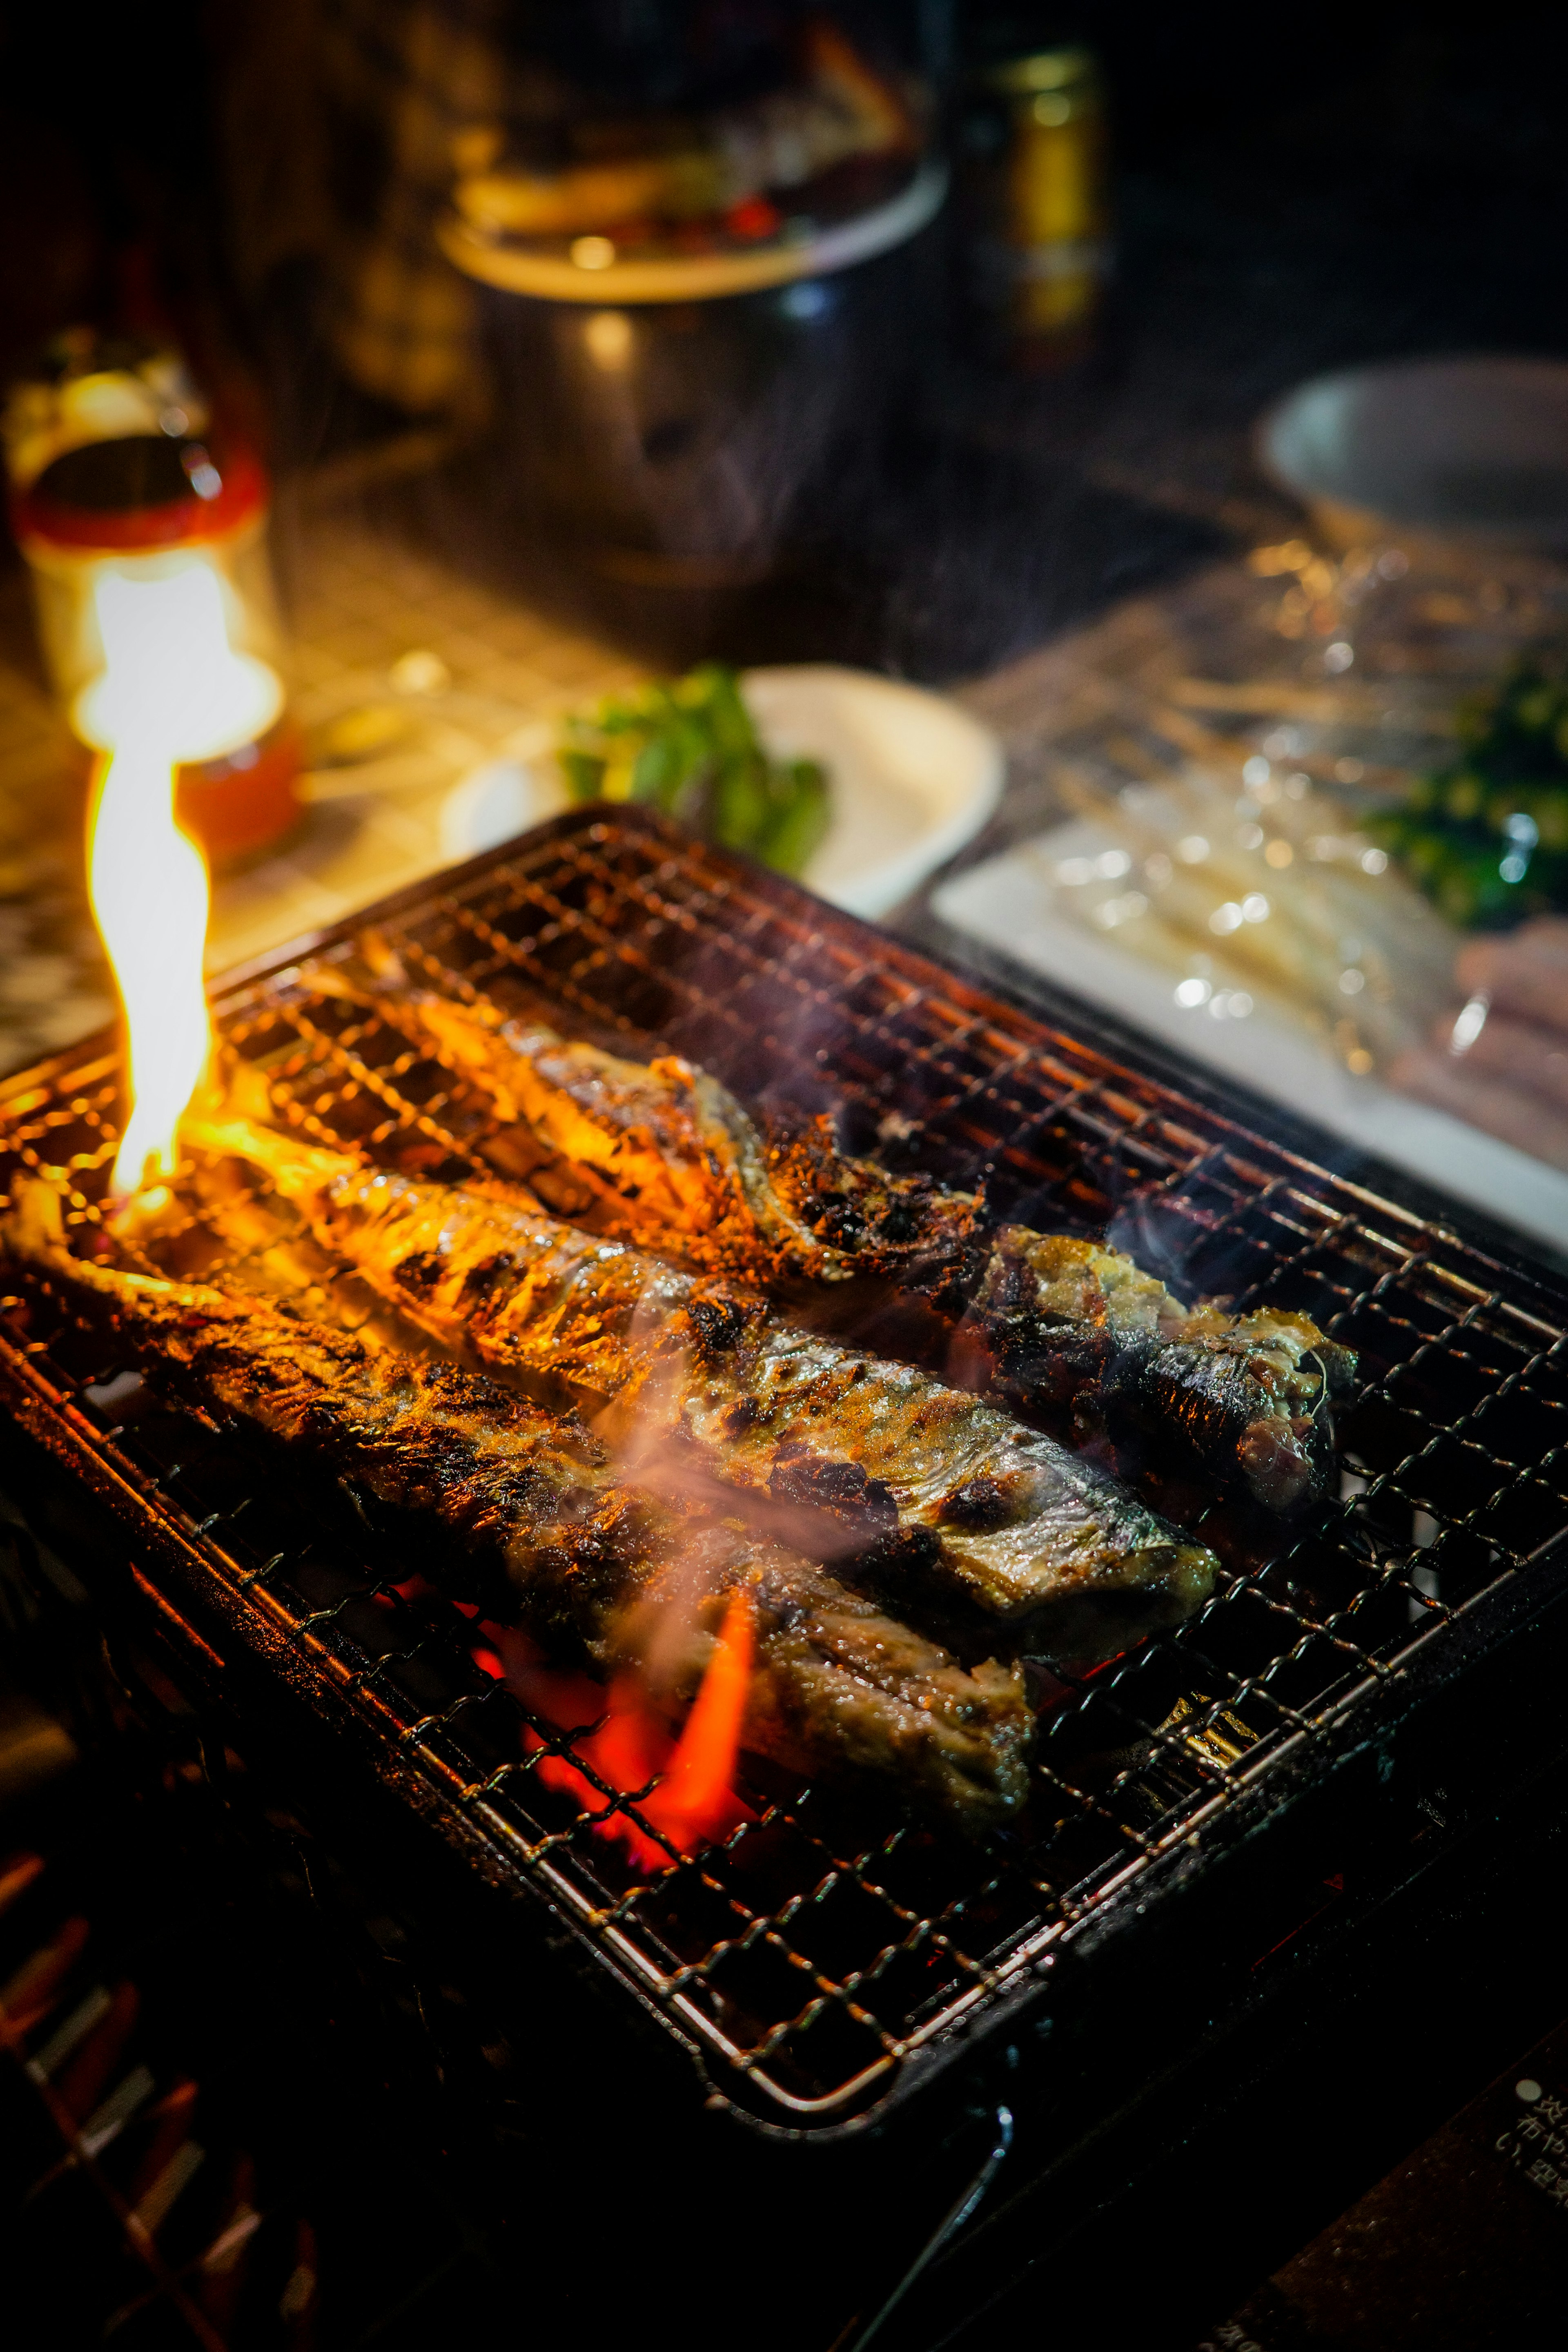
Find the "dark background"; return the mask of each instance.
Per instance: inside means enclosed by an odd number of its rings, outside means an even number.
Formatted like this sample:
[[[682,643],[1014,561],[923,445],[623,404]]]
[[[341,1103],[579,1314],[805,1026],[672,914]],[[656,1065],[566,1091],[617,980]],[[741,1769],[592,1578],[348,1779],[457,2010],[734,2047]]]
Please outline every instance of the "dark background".
[[[933,677],[984,667],[1116,597],[1268,525],[1272,509],[1249,458],[1250,423],[1279,391],[1319,368],[1389,352],[1472,348],[1556,352],[1568,335],[1563,281],[1568,212],[1560,135],[1568,82],[1568,16],[1521,5],[1247,10],[1086,3],[1073,12],[899,0],[886,13],[908,37],[943,37],[961,62],[1076,36],[1100,50],[1110,91],[1117,165],[1119,277],[1097,352],[1049,379],[1018,381],[982,362],[956,320],[930,335],[918,397],[853,495],[858,560],[813,625],[780,609],[753,619],[746,653],[828,651]],[[317,0],[173,0],[154,15],[8,8],[0,18],[0,368],[71,318],[166,314],[247,381],[280,473],[405,427],[407,419],[344,384],[321,338],[320,275],[308,253],[286,255],[257,278],[236,266],[236,164],[277,152],[289,171],[321,126],[310,58]],[[553,8],[510,14],[637,26],[633,0]]]
[[[1516,0],[1482,10],[1458,5],[1244,10],[1096,4],[1064,12],[957,0],[949,20],[960,53],[998,54],[1067,37],[1089,40],[1103,58],[1113,99],[1133,287],[1212,237],[1214,267],[1236,269],[1239,308],[1269,278],[1282,290],[1295,274],[1283,253],[1269,271],[1257,250],[1282,238],[1316,261],[1314,308],[1344,312],[1341,341],[1374,334],[1403,343],[1413,330],[1557,348],[1565,201],[1560,132],[1568,78],[1568,18]],[[126,247],[152,240],[173,293],[224,293],[226,274],[220,94],[233,58],[258,37],[288,47],[310,13],[298,0],[172,0],[154,14],[6,7],[0,15],[0,166],[8,233],[0,259],[5,364],[58,323],[112,302]],[[921,0],[894,0],[889,14],[920,16]],[[292,106],[307,111],[310,94],[294,84]]]

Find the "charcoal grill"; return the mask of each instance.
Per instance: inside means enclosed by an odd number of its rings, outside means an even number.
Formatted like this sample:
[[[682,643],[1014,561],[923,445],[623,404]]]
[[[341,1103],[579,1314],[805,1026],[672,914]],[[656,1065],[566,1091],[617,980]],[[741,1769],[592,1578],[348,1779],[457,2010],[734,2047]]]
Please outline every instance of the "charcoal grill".
[[[118,1532],[85,1572],[136,1602],[212,1688],[275,1690],[490,1894],[513,1895],[506,1932],[570,1944],[621,2013],[687,2055],[706,2097],[755,2134],[837,2140],[915,2118],[944,2084],[993,2114],[1009,2069],[1048,2081],[1065,2019],[1092,2017],[1094,1983],[1125,1981],[1165,1937],[1191,1946],[1215,1888],[1265,1935],[1286,1824],[1337,1801],[1373,1819],[1402,1730],[1528,1636],[1553,1641],[1568,1516],[1568,1297],[1550,1280],[1344,1179],[774,879],[630,810],[578,812],[216,985],[215,1021],[309,1134],[449,1178],[487,1171],[492,1112],[424,1046],[312,980],[372,920],[416,974],[460,997],[547,1011],[560,1026],[632,1054],[684,1053],[753,1103],[835,1113],[845,1147],[984,1192],[992,1210],[1039,1224],[1137,1233],[1188,1290],[1304,1310],[1360,1353],[1364,1386],[1343,1428],[1343,1494],[1306,1522],[1237,1538],[1216,1503],[1198,1526],[1226,1562],[1214,1600],[1185,1627],[1091,1672],[1047,1685],[1027,1826],[972,1847],[824,1787],[753,1790],[755,1820],[696,1858],[641,1868],[594,1821],[616,1810],[662,1837],[563,1732],[485,1674],[461,1613],[405,1591],[415,1561],[353,1520],[308,1524],[260,1456],[188,1415],[150,1407],[47,1289],[27,1283],[5,1304],[0,1388],[26,1465],[68,1473],[74,1507]],[[84,1228],[100,1219],[121,1109],[116,1042],[104,1035],[10,1081],[0,1097],[3,1168],[47,1174]],[[162,1266],[221,1276],[221,1248],[198,1214],[158,1242]],[[542,1768],[547,1758],[576,1766],[576,1795]]]

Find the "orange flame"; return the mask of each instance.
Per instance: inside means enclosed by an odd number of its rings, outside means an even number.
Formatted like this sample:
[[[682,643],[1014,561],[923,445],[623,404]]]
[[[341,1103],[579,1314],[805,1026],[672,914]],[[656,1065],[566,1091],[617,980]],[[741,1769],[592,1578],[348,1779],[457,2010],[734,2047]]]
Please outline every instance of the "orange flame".
[[[731,1594],[711,1659],[666,1776],[644,1809],[648,1819],[685,1853],[729,1832],[747,1815],[731,1789],[751,1672],[753,1628],[750,1601],[742,1590]]]
[[[282,697],[275,672],[230,648],[219,581],[208,565],[184,554],[153,578],[107,572],[93,592],[105,668],[79,698],[72,716],[81,735],[110,756],[100,767],[89,821],[89,891],[124,1006],[129,1039],[129,1087],[133,1105],[113,1169],[112,1191],[128,1196],[176,1166],[178,1124],[204,1072],[211,1046],[202,970],[209,900],[207,872],[198,848],[174,823],[174,770],[180,762],[211,758],[252,740],[276,719]]]
[[[637,1805],[638,1815],[686,1855],[755,1817],[731,1786],[751,1670],[753,1624],[748,1599],[732,1594],[700,1688],[679,1739],[673,1739],[634,1674],[619,1674],[606,1689],[585,1675],[545,1665],[533,1643],[514,1630],[488,1623],[482,1629],[495,1646],[476,1646],[472,1654],[483,1671],[506,1683],[531,1711],[565,1731],[591,1724],[598,1727],[574,1739],[574,1752],[606,1787],[628,1796],[658,1782]],[[596,1833],[625,1845],[635,1868],[651,1873],[669,1866],[669,1853],[565,1757],[546,1753],[533,1766],[542,1784],[572,1797],[590,1818]],[[530,1726],[524,1732],[524,1748],[536,1754],[546,1743]]]
[[[177,1166],[177,1125],[201,1077],[211,1047],[201,974],[208,905],[208,877],[199,851],[174,823],[174,768],[155,752],[130,747],[103,765],[90,818],[89,896],[121,994],[128,1032],[128,1089],[132,1105],[114,1165],[110,1187],[116,1198],[132,1194]]]

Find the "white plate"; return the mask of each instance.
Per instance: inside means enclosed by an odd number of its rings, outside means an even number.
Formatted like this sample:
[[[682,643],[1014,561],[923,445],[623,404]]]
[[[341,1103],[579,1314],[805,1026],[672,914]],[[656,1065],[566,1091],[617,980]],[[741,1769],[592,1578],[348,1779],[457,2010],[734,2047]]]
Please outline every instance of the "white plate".
[[[774,757],[808,756],[821,759],[828,769],[833,814],[830,830],[802,877],[810,888],[847,911],[873,919],[888,911],[976,834],[994,812],[1001,791],[1005,758],[995,736],[947,698],[878,675],[833,665],[802,665],[753,669],[742,674],[742,688],[763,740]]]
[[[887,912],[977,833],[997,805],[1005,766],[998,739],[947,698],[874,674],[832,665],[797,665],[751,669],[742,675],[742,688],[767,749],[776,757],[818,757],[830,772],[831,828],[802,877],[808,887],[847,911],[872,919]],[[453,788],[441,812],[442,851],[453,862],[493,846],[568,805],[549,755],[553,729],[535,722]]]
[[[1268,412],[1258,427],[1257,450],[1264,469],[1279,485],[1308,505],[1330,538],[1342,544],[1389,530],[1523,549],[1568,544],[1568,363],[1544,359],[1478,356],[1410,361],[1356,369],[1309,381]]]
[[[1352,1146],[1373,1152],[1559,1251],[1568,1234],[1568,1176],[1457,1119],[1394,1092],[1373,1079],[1356,1078],[1313,1036],[1258,1007],[1245,1019],[1215,1018],[1208,1005],[1184,1006],[1174,1000],[1174,976],[1060,913],[1048,877],[1062,857],[1105,846],[1105,837],[1078,824],[1065,826],[966,871],[937,889],[931,904],[942,920],[1082,997],[1098,1002],[1137,1026],[1325,1129]]]

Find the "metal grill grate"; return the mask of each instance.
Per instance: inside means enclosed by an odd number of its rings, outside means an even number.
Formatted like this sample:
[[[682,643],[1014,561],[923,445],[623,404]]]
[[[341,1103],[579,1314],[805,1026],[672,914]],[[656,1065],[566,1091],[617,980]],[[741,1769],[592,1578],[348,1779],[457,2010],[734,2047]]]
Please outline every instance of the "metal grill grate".
[[[751,2109],[798,2123],[833,2121],[887,2092],[904,2062],[984,2009],[1169,1852],[1327,1733],[1425,1639],[1568,1525],[1568,1370],[1559,1297],[1457,1240],[985,996],[893,942],[631,813],[580,815],[377,912],[378,924],[408,962],[454,993],[548,1009],[560,1025],[637,1053],[673,1049],[706,1065],[744,1097],[835,1109],[845,1144],[968,1186],[983,1179],[996,1208],[1042,1224],[1115,1229],[1197,1291],[1303,1308],[1361,1354],[1365,1387],[1345,1426],[1342,1500],[1261,1549],[1213,1506],[1195,1522],[1226,1563],[1215,1598],[1190,1625],[1072,1682],[1044,1678],[1034,1797],[1024,1822],[977,1850],[818,1787],[753,1790],[756,1819],[696,1859],[648,1868],[595,1822],[607,1811],[659,1836],[582,1753],[582,1737],[528,1711],[476,1658],[476,1627],[352,1521],[322,1530],[240,1442],[148,1400],[45,1296],[6,1302],[13,1376],[201,1553],[208,1573],[422,1776],[433,1801],[464,1817],[498,1873],[530,1879],[700,2056],[717,2084]],[[216,1003],[219,1027],[317,1135],[451,1177],[479,1168],[492,1118],[456,1076],[379,1018],[315,987],[300,961],[227,985]],[[0,1157],[52,1174],[79,1222],[95,1222],[116,1141],[117,1062],[101,1043],[12,1083],[0,1108]],[[281,1211],[254,1201],[256,1261],[286,1236],[296,1286],[319,1281],[346,1313],[372,1311]],[[163,1270],[217,1277],[237,1249],[198,1213],[158,1245]]]

